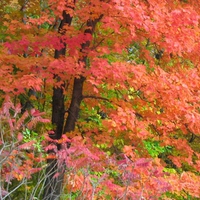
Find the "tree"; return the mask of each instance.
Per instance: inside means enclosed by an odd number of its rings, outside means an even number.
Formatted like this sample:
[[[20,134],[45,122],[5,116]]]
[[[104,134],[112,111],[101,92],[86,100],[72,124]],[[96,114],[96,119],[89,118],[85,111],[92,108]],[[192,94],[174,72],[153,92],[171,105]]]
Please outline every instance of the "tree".
[[[5,137],[4,131],[0,143],[3,157],[10,158],[1,167],[3,176],[14,173],[13,169],[6,166],[13,160],[17,160],[15,149],[21,145],[32,146],[32,141],[41,134],[49,133],[41,143],[43,147],[42,153],[43,157],[41,171],[45,171],[44,181],[40,176],[40,182],[44,190],[43,198],[40,192],[31,193],[30,197],[36,197],[46,199],[72,198],[93,199],[151,199],[164,198],[179,199],[192,196],[198,199],[200,194],[199,175],[199,118],[199,60],[198,56],[199,42],[199,6],[197,1],[175,1],[111,0],[92,0],[68,1],[64,0],[24,1],[13,1],[6,4],[2,0],[0,13],[2,20],[0,37],[2,41],[0,50],[1,70],[0,88],[2,96],[2,116],[6,116],[6,122],[2,125],[13,131],[13,125],[9,122],[20,118],[20,129],[14,126],[15,137]],[[20,151],[23,155],[30,168],[34,168],[35,164],[28,162],[31,153],[37,161],[38,153],[33,153],[37,148],[30,149],[27,153],[22,147]],[[30,179],[21,161],[16,161],[15,166],[19,166],[20,177],[12,176],[19,181],[25,178]],[[11,195],[2,184],[2,198]],[[37,134],[26,140],[27,134],[30,130]],[[5,150],[7,142],[12,142],[13,146],[9,151]],[[45,112],[45,118],[51,119],[51,124],[46,124],[47,120],[40,116]],[[48,163],[45,169],[44,155]],[[27,121],[35,125],[31,126],[26,125]],[[5,185],[9,185],[9,180],[4,180]],[[9,131],[8,135],[14,133]]]

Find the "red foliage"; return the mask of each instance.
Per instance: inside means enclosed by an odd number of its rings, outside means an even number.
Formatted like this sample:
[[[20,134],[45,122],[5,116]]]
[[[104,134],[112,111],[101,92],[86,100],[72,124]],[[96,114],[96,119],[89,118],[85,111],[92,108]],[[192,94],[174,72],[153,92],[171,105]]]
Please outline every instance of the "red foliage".
[[[29,3],[19,11],[21,4],[11,1],[9,4],[13,10],[10,15],[2,13],[2,42],[0,46],[0,91],[5,101],[1,106],[0,117],[3,124],[7,129],[6,134],[1,133],[6,140],[14,142],[15,148],[7,150],[5,141],[1,138],[2,156],[8,158],[3,164],[2,175],[8,183],[13,179],[22,180],[41,169],[34,168],[34,162],[40,161],[40,155],[35,156],[25,150],[34,150],[35,140],[25,142],[23,132],[25,128],[31,129],[39,123],[45,123],[50,121],[41,117],[46,111],[50,119],[52,88],[62,87],[66,102],[64,107],[68,108],[71,102],[74,84],[74,80],[84,76],[85,80],[81,97],[76,97],[82,99],[81,110],[98,109],[105,111],[107,116],[103,119],[92,120],[86,119],[82,116],[78,119],[76,129],[56,141],[52,137],[45,140],[52,144],[46,146],[45,150],[55,152],[48,155],[50,159],[58,159],[59,164],[65,163],[71,171],[65,176],[67,190],[73,192],[80,191],[85,194],[85,198],[103,198],[110,195],[112,199],[117,198],[144,199],[157,199],[167,191],[174,192],[179,195],[183,191],[190,195],[200,198],[199,184],[199,149],[195,148],[190,137],[199,138],[200,128],[199,96],[200,80],[199,62],[200,32],[199,22],[200,18],[199,1],[190,0],[186,1],[130,0],[86,0],[80,1],[48,0],[45,7]],[[170,146],[172,150],[159,158],[152,158],[144,147],[143,140],[158,141],[163,148]],[[22,112],[19,104],[13,102],[9,99],[20,99],[20,95],[28,96],[29,100],[38,105],[38,109]],[[67,22],[63,29],[58,31],[59,24],[65,14],[72,17],[72,23]],[[67,51],[58,58],[54,55],[54,51],[58,52],[63,50]],[[27,95],[29,90],[33,90],[40,95]],[[169,168],[174,168],[175,172],[164,172]],[[70,110],[65,109],[65,117],[69,116]],[[188,167],[188,172],[184,172],[185,163]],[[58,145],[62,146],[61,150],[56,149]],[[24,160],[19,157],[20,153],[24,156]]]

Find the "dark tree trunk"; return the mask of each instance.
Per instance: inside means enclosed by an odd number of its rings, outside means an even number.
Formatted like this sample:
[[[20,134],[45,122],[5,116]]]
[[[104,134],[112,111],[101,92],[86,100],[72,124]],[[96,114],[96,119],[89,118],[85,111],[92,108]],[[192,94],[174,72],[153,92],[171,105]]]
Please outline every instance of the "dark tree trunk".
[[[75,78],[74,80],[74,84],[73,89],[72,98],[70,106],[68,110],[68,117],[67,117],[64,129],[65,134],[67,132],[73,131],[75,128],[75,124],[77,120],[79,112],[80,106],[82,99],[83,84],[85,79],[85,78],[81,76],[80,78]]]
[[[45,183],[44,188],[43,200],[56,200],[60,199],[60,194],[61,194],[63,178],[64,178],[65,164],[58,164],[58,163],[57,159],[48,159],[47,162],[48,165],[46,171],[46,179]],[[63,89],[65,85],[64,81],[62,87],[54,87],[53,89],[52,106],[52,123],[55,127],[54,134],[50,136],[53,139],[59,139],[62,137],[63,131],[64,119],[65,111],[64,100],[64,96]],[[59,27],[59,31],[61,31],[62,30],[64,25],[70,25],[72,20],[72,17],[64,12],[63,13],[63,18],[61,22]],[[58,58],[62,56],[65,56],[66,50],[66,44],[64,44],[64,48],[58,51],[57,49],[55,52],[55,58]],[[60,82],[60,78],[59,76],[55,74],[55,79]],[[61,146],[57,144],[57,149],[60,150]],[[56,178],[55,176],[58,172],[58,176]]]
[[[80,108],[80,106],[83,96],[83,85],[86,77],[81,76],[78,78],[74,78],[74,82],[72,96],[70,106],[68,110],[68,115],[64,126],[64,117],[65,113],[63,88],[53,88],[53,97],[52,120],[52,124],[56,125],[55,135],[54,133],[53,139],[60,139],[63,133],[74,131]],[[48,166],[46,172],[46,177],[47,175],[45,186],[43,200],[59,200],[61,192],[65,169],[65,163],[58,163],[57,159],[48,159]],[[96,24],[102,17],[101,15],[98,20],[88,20],[87,25],[88,28],[84,32],[92,35]],[[70,25],[72,20],[70,15],[63,13],[63,19],[59,28],[60,30],[66,24]],[[55,52],[55,58],[59,58],[61,56],[65,56],[66,47],[58,51]],[[85,42],[87,43],[82,44],[81,52],[83,52],[90,46],[90,41]],[[80,62],[86,63],[86,55],[80,58]],[[55,78],[60,82],[60,77],[55,74]],[[56,172],[60,175],[55,178]],[[61,147],[57,145],[59,151]],[[64,88],[64,82],[63,85]]]
[[[64,129],[64,133],[66,133],[74,130],[75,129],[75,125],[77,120],[80,108],[80,106],[83,96],[82,91],[83,93],[83,86],[85,79],[85,77],[81,76],[78,78],[74,78],[74,82],[73,89],[72,98],[70,106],[68,110],[68,117],[67,117]],[[103,16],[102,14],[98,19],[94,20],[88,20],[87,23],[87,27],[85,31],[83,32],[86,34],[93,34],[96,24]],[[84,52],[90,45],[90,41],[86,41],[85,43],[81,45],[81,50],[79,50],[85,54],[85,52]],[[87,52],[86,51],[86,55],[81,58],[80,61],[81,62],[82,62],[86,65],[87,56]]]

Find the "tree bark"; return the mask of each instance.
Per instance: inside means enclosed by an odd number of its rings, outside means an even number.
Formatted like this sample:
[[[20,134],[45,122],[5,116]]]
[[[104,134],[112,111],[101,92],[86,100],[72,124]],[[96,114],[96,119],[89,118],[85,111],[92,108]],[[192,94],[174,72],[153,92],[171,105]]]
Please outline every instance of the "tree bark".
[[[83,86],[85,79],[85,77],[81,76],[78,78],[74,78],[74,83],[72,97],[71,103],[68,112],[68,117],[67,117],[64,129],[64,133],[66,133],[74,130],[75,129],[75,125],[77,120],[80,108],[80,105],[83,98]],[[92,35],[94,31],[96,24],[103,16],[104,15],[100,15],[100,16],[98,19],[94,20],[88,20],[87,23],[87,27],[85,31],[84,32],[85,34],[89,34]],[[84,51],[90,46],[90,41],[86,41],[85,43],[81,45],[81,52],[85,53]],[[79,62],[83,62],[86,66],[87,55],[87,51],[86,54],[86,55],[81,58]]]
[[[68,110],[68,115],[64,126],[64,117],[65,113],[64,102],[64,96],[62,88],[53,88],[53,104],[52,119],[52,123],[56,125],[55,135],[53,139],[60,139],[63,133],[74,131],[76,122],[77,121],[81,102],[83,98],[83,85],[86,77],[81,76],[78,78],[74,78],[73,90],[72,95],[70,106]],[[64,161],[62,164],[58,163],[56,159],[51,159],[53,160],[48,160],[48,166],[46,172],[47,177],[46,180],[44,193],[43,200],[59,200],[62,188],[63,179],[64,179],[65,166]],[[102,15],[96,20],[88,20],[86,29],[84,33],[92,35],[94,31],[96,23],[101,19],[103,15]],[[60,30],[63,26],[66,22],[70,26],[72,18],[68,15],[64,13],[63,19],[61,23]],[[65,48],[55,52],[55,59],[65,55]],[[86,53],[84,52],[90,45],[90,41],[85,41],[87,42],[81,45],[81,52]],[[86,64],[87,52],[79,61]],[[56,76],[57,80],[60,81],[60,77]],[[54,178],[56,173],[58,173],[58,177]],[[60,150],[61,146],[58,146],[58,150]]]
[[[72,95],[72,98],[70,106],[68,110],[68,117],[67,117],[64,129],[65,134],[66,133],[72,131],[75,129],[75,125],[77,120],[80,108],[80,106],[82,99],[83,84],[85,79],[82,75],[80,78],[76,78],[74,79],[74,83]]]
[[[48,165],[46,171],[46,178],[44,188],[43,200],[59,200],[62,188],[63,178],[64,178],[65,164],[58,164],[58,160],[56,159],[48,159],[47,162]],[[63,89],[65,85],[64,81],[61,87],[55,87],[53,88],[52,105],[52,123],[55,127],[54,134],[50,136],[53,139],[59,139],[62,137],[63,131],[64,117],[65,113],[64,98],[64,94]],[[64,11],[63,14],[63,18],[61,21],[59,28],[59,32],[62,30],[64,25],[70,25],[72,20],[72,17]],[[58,59],[62,56],[65,56],[66,50],[66,44],[64,44],[64,48],[60,50],[55,50],[55,55],[54,57]],[[58,82],[59,81],[61,80],[59,76],[55,74],[55,78]],[[62,147],[58,144],[57,143],[57,148],[59,151]],[[55,177],[56,173],[57,174],[59,175]]]

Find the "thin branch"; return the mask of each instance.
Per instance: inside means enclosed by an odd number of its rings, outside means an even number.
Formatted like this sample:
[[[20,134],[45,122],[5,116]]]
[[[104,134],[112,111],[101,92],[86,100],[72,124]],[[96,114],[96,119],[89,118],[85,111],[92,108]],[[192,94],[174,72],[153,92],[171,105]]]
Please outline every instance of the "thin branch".
[[[97,99],[102,100],[110,102],[112,102],[108,99],[103,97],[90,95],[86,95],[81,97],[83,98],[81,99],[89,98],[94,99],[96,99],[99,100]]]
[[[96,49],[96,48],[101,45],[99,44],[103,44],[101,43],[106,39],[104,38],[102,39],[95,45],[92,45],[94,46],[90,49],[92,50]]]

